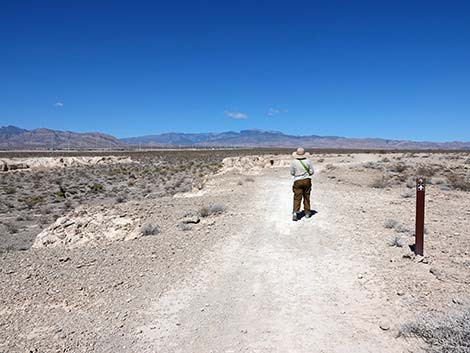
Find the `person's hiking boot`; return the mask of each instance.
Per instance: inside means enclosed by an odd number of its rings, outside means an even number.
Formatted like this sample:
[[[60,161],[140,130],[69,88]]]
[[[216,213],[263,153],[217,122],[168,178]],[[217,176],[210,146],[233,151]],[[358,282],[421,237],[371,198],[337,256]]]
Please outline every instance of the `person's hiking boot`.
[[[312,216],[312,212],[308,211],[310,212],[305,212],[305,218],[311,218]]]
[[[293,212],[292,216],[292,220],[294,221],[298,221],[298,216],[296,212]]]

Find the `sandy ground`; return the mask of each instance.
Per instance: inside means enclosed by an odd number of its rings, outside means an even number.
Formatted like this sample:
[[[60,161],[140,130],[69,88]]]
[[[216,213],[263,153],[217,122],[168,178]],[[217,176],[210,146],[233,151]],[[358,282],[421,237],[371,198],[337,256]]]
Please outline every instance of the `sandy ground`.
[[[368,175],[355,170],[365,162],[379,160],[376,155],[327,156],[323,162],[314,163],[317,172],[313,180],[312,205],[317,212],[311,219],[291,220],[291,182],[286,168],[264,168],[252,179],[236,173],[227,173],[211,180],[203,191],[189,197],[166,199],[159,206],[156,221],[168,220],[163,234],[130,241],[71,249],[35,249],[18,253],[2,254],[1,262],[0,352],[273,352],[421,352],[420,342],[398,337],[399,326],[423,312],[456,310],[470,304],[470,259],[468,238],[470,201],[466,192],[441,190],[436,186],[428,186],[426,254],[425,258],[415,258],[408,247],[414,238],[400,233],[405,246],[393,247],[388,244],[395,231],[384,227],[384,222],[392,217],[412,229],[414,214],[414,198],[401,198],[402,187],[370,188]],[[182,214],[209,202],[225,203],[227,210],[223,215],[209,217],[188,231],[180,231],[177,226]],[[138,212],[151,214],[152,200]]]
[[[205,259],[193,275],[151,304],[149,308],[152,319],[149,326],[143,326],[145,341],[141,351],[174,352],[406,352],[407,343],[394,337],[393,331],[385,332],[379,325],[399,324],[392,305],[380,297],[379,287],[372,292],[361,285],[361,275],[372,271],[370,263],[351,251],[360,239],[350,237],[350,230],[347,224],[338,223],[338,213],[341,209],[341,194],[330,189],[330,184],[315,183],[314,208],[318,213],[311,219],[303,219],[296,223],[291,221],[289,211],[291,202],[290,181],[283,170],[275,175],[267,175],[259,178],[254,195],[243,216],[248,222],[241,231],[217,246]]]

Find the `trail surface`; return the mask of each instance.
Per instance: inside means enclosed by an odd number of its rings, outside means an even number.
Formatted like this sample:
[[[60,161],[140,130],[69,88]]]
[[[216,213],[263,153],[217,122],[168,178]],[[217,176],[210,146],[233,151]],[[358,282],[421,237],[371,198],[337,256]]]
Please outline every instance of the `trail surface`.
[[[209,252],[193,273],[152,303],[148,309],[152,322],[141,327],[143,350],[166,352],[363,352],[408,352],[405,340],[396,337],[395,331],[384,318],[393,317],[393,308],[381,298],[379,286],[364,288],[361,274],[373,271],[366,257],[360,256],[366,246],[357,235],[353,216],[343,216],[352,207],[342,193],[334,189],[334,184],[321,174],[315,177],[312,195],[312,206],[318,212],[314,217],[294,222],[290,219],[291,195],[291,182],[283,170],[259,176],[253,186],[253,193],[242,202],[238,228]]]

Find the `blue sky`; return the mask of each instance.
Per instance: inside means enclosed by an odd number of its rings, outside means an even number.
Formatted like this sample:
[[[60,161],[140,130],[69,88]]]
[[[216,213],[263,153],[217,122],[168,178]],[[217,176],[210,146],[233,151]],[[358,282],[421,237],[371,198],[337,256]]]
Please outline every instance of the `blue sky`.
[[[23,1],[0,1],[0,125],[15,125],[26,128],[46,127],[74,131],[102,131],[121,137],[167,132],[215,132],[255,128],[307,135],[311,134],[422,140],[470,140],[470,1],[193,1]]]

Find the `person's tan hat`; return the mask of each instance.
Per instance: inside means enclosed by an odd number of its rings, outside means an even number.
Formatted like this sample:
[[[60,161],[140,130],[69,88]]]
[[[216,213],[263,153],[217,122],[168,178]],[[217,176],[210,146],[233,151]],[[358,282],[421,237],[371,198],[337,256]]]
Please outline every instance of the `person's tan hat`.
[[[306,158],[310,156],[308,152],[305,152],[304,148],[299,147],[297,150],[292,153],[292,156],[297,159],[301,159]]]

